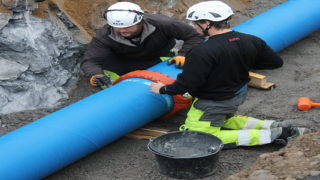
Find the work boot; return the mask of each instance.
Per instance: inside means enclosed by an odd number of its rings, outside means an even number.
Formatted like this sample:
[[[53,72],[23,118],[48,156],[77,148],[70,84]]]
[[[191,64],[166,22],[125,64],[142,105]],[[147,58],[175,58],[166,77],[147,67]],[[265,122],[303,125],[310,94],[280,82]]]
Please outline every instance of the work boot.
[[[294,127],[288,128],[284,127],[283,129],[282,127],[282,132],[280,136],[276,139],[273,141],[277,144],[285,145],[289,142],[292,141],[297,138],[297,137],[307,133],[311,132],[308,128],[304,128]]]
[[[290,128],[291,127],[291,123],[287,120],[285,121],[283,121],[279,122],[281,121],[276,121],[271,124],[270,128],[274,128],[281,127]]]
[[[311,132],[311,130],[307,128],[292,127],[291,130],[291,136],[287,138],[288,142],[292,141],[298,137],[298,136],[302,136],[303,135]]]
[[[281,136],[282,132],[282,128],[280,127],[276,128],[274,128],[270,129],[271,135],[271,141],[273,141],[277,139]]]

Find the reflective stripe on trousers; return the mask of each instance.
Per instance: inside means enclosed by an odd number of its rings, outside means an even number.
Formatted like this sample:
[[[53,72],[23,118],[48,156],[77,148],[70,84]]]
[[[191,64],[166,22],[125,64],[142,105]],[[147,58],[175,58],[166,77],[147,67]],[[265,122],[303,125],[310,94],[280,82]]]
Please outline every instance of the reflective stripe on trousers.
[[[199,121],[204,112],[194,107],[194,103],[198,100],[195,99],[187,115],[187,120],[186,118],[185,124],[180,127],[180,131],[185,130],[200,131],[212,134],[221,139],[224,144],[236,144],[236,146],[250,146],[267,144],[271,142],[271,137],[270,126],[275,121],[267,120],[261,120],[250,117],[242,116],[237,115],[232,117],[225,120],[222,127],[231,130],[224,130],[219,127],[210,126],[211,122],[209,121]]]

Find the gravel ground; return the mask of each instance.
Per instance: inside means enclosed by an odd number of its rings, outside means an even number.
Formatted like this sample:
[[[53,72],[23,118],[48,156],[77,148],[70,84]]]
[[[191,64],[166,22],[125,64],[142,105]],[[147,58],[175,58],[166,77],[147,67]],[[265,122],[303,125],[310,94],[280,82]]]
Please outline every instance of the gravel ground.
[[[267,76],[268,81],[276,84],[276,88],[268,91],[253,88],[249,88],[249,93],[246,103],[241,106],[238,114],[250,116],[262,119],[289,120],[296,126],[308,127],[315,132],[319,129],[319,114],[320,108],[316,107],[306,112],[302,112],[297,109],[297,98],[304,96],[309,97],[315,102],[320,102],[319,86],[320,82],[320,62],[320,32],[316,32],[301,40],[278,53],[284,60],[284,65],[281,69],[253,71]],[[155,157],[147,148],[148,140],[140,140],[123,137],[95,152],[83,158],[46,178],[47,180],[70,179],[81,179],[85,180],[100,179],[173,179],[160,174]],[[259,156],[263,153],[263,159],[267,156],[272,159],[281,156],[281,152],[286,152],[286,149],[274,144],[255,147],[244,147],[221,151],[220,156],[220,162],[214,175],[202,179],[223,179],[242,171],[244,173],[237,178],[247,179],[249,174],[253,172],[245,172],[243,171],[253,166],[256,162]],[[99,91],[99,89],[93,88],[88,84],[88,78],[82,77],[79,81],[77,86],[70,94],[70,99],[61,106],[55,109],[51,109],[19,112],[0,116],[0,136],[38,119],[59,109]],[[155,121],[150,124],[152,126],[176,130],[184,120],[187,110],[183,110],[177,114],[167,119],[160,121]],[[246,18],[254,16],[284,1],[275,1],[253,0],[251,2],[252,6],[248,7]],[[318,148],[314,143],[313,139],[320,137],[316,134],[303,140],[305,149],[299,149],[302,140],[293,143],[288,150],[292,151],[296,150],[305,153],[311,149]],[[310,171],[320,171],[319,166],[315,165],[316,170],[310,169],[309,173],[302,174],[297,175],[291,174],[294,179],[302,179],[311,174]],[[289,164],[277,168],[279,172],[287,171]],[[275,164],[256,165],[268,169]],[[285,176],[272,171],[279,179],[284,179]],[[301,162],[305,160],[305,156],[294,156]],[[277,154],[265,155],[265,153],[275,153]]]

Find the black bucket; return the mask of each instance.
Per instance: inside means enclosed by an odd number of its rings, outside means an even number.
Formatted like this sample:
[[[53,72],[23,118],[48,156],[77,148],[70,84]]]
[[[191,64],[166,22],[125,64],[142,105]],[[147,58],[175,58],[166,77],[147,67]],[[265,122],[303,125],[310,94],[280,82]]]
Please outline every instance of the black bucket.
[[[223,147],[222,141],[218,138],[210,134],[202,132],[194,131],[173,131],[175,132],[170,132],[151,139],[148,145],[148,149],[155,154],[158,164],[160,173],[167,176],[178,179],[191,179],[200,178],[212,175],[217,168],[219,160],[219,153]]]

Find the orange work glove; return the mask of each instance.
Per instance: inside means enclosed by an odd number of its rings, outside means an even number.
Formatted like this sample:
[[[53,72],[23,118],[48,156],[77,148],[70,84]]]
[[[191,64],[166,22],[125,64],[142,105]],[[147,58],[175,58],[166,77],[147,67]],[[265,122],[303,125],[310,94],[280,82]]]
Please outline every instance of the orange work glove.
[[[178,68],[182,68],[184,66],[185,62],[185,57],[183,56],[174,56],[176,57],[172,57],[172,58],[168,60],[168,64],[170,65],[171,64],[176,63],[176,67]]]
[[[111,81],[110,76],[105,75],[101,74],[96,75],[92,76],[90,80],[90,84],[96,87],[98,86],[102,86],[106,85],[107,87],[111,87],[112,85],[112,79]]]

